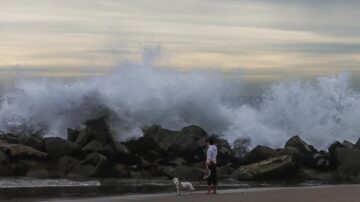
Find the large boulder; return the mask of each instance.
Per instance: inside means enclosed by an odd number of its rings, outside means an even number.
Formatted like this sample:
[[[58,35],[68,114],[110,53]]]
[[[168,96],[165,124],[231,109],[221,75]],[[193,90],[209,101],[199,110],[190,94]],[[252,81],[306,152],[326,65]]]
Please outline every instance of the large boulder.
[[[247,153],[241,161],[242,164],[245,165],[255,163],[264,160],[268,159],[277,155],[277,151],[276,151],[273,149],[266,146],[258,145],[248,153]]]
[[[44,149],[44,145],[43,140],[42,138],[36,135],[31,135],[29,136],[28,136],[24,138],[23,139],[22,144],[33,148],[38,150],[41,151]]]
[[[49,168],[49,164],[46,162],[42,160],[36,159],[20,159],[15,165],[15,170],[16,174],[21,176],[33,171],[40,170],[48,169]]]
[[[129,164],[134,164],[139,163],[139,157],[135,154],[131,154],[129,150],[125,145],[118,142],[115,142],[111,145],[106,145],[104,148],[104,154],[112,161],[116,162],[131,165]]]
[[[80,151],[80,147],[76,144],[72,142],[70,142],[59,137],[48,137],[50,138],[45,138],[44,141],[45,149],[46,151],[52,159],[57,159],[63,156],[68,155],[74,154]]]
[[[79,160],[75,158],[68,156],[64,156],[60,158],[57,162],[56,167],[59,168],[57,169],[63,173],[67,173],[68,172],[76,166],[79,162]]]
[[[168,175],[179,178],[182,180],[191,180],[193,181],[198,180],[202,180],[204,175],[204,173],[202,169],[196,167],[188,166],[180,166],[173,168],[169,168],[167,171]]]
[[[68,128],[67,131],[67,140],[71,142],[76,142],[76,141],[78,138],[80,132],[77,130],[73,130],[75,129]]]
[[[9,158],[4,152],[0,151],[0,163],[9,163]]]
[[[292,147],[298,149],[299,153],[299,159],[300,163],[308,167],[313,168],[316,163],[313,158],[314,154],[318,153],[318,151],[311,145],[310,145],[304,141],[298,136],[295,136],[291,138],[286,142],[285,147]]]
[[[78,176],[97,177],[110,177],[114,175],[114,173],[113,164],[104,156],[98,153],[93,153],[88,155],[85,159],[81,161],[70,171],[69,175],[72,176]]]
[[[143,129],[144,137],[152,139],[156,143],[157,143],[161,150],[167,151],[169,155],[176,156],[182,156],[189,162],[194,162],[204,160],[205,156],[204,152],[205,146],[205,141],[207,137],[207,133],[201,128],[197,126],[193,125],[185,127],[180,131],[173,131],[161,128],[161,127],[156,125]]]
[[[22,138],[18,135],[15,135],[10,133],[6,133],[0,132],[0,138],[1,142],[3,142],[13,144],[18,144],[22,141],[20,139]]]
[[[39,151],[31,147],[22,145],[20,144],[14,144],[0,143],[0,151],[1,151],[5,153],[11,158],[35,158],[42,159],[46,158],[48,154],[44,152]]]
[[[360,149],[355,149],[337,148],[335,153],[336,159],[338,163],[337,172],[340,179],[345,180],[352,180],[356,178],[360,173]]]
[[[91,138],[92,140],[96,140],[100,142],[105,145],[108,144],[112,145],[115,141],[113,136],[111,134],[109,128],[107,124],[106,117],[103,117],[98,119],[92,120],[90,120],[85,123],[87,132],[91,134]]]
[[[222,179],[226,178],[230,178],[232,173],[233,173],[235,169],[228,164],[229,165],[225,165],[221,167],[218,167],[217,170],[217,174],[218,178]]]
[[[275,179],[290,175],[292,174],[295,163],[291,155],[283,155],[281,156],[273,157],[259,162],[244,166],[242,166],[233,172],[232,176],[236,179],[241,180],[265,179]]]
[[[100,152],[104,151],[104,145],[100,142],[96,140],[94,140],[90,142],[84,146],[81,150],[81,151],[86,152],[92,153],[95,152]]]
[[[299,168],[297,173],[298,177],[299,177],[304,180],[314,180],[329,181],[333,181],[336,177],[336,172],[332,171],[325,171],[327,172],[318,171],[316,170],[303,167],[302,167],[300,168]]]

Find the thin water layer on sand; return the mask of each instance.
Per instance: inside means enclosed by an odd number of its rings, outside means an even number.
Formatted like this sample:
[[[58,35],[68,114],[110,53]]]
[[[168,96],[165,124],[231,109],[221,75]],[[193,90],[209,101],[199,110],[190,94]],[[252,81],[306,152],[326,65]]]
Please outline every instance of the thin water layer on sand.
[[[175,187],[172,182],[173,181],[164,178],[160,179],[46,179],[24,178],[0,178],[0,199],[6,199],[29,201],[41,199],[62,198],[77,198],[90,197],[113,196],[133,194],[164,193],[170,193],[175,192]],[[226,190],[245,188],[245,189],[259,187],[277,187],[300,186],[307,186],[322,185],[325,184],[317,181],[296,182],[298,181],[286,182],[279,181],[275,182],[241,182],[230,179],[224,180],[219,183],[219,189]],[[199,181],[192,181],[193,184],[197,191],[201,191],[206,189],[206,183]]]

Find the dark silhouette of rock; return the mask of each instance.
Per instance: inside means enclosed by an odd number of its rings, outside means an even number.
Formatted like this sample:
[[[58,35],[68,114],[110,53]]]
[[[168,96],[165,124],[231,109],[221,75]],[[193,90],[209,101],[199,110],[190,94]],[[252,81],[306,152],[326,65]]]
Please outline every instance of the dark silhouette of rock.
[[[170,175],[174,177],[180,178],[182,180],[203,180],[203,177],[204,173],[202,169],[196,167],[190,166],[180,166],[173,168],[169,168],[168,173]]]
[[[80,132],[77,130],[73,130],[75,129],[68,128],[67,131],[67,140],[71,142],[76,142],[78,138]]]
[[[97,177],[109,177],[114,175],[113,164],[104,156],[98,153],[93,153],[88,155],[85,159],[81,161],[70,171],[69,175],[72,176],[78,176]]]
[[[295,163],[291,155],[283,155],[281,156],[273,157],[266,160],[260,161],[259,162],[244,166],[242,166],[234,171],[232,175],[235,179],[242,180],[265,179],[277,179],[281,178],[285,176],[291,176],[293,172],[292,168],[293,169],[295,165]]]
[[[63,139],[58,137],[48,137],[50,138],[45,138],[44,141],[45,149],[46,151],[52,159],[57,159],[63,156],[68,155],[74,154],[79,152],[80,151],[80,147],[76,144]]]
[[[300,167],[297,174],[298,176],[299,177],[304,180],[318,180],[325,181],[329,182],[335,180],[336,176],[336,172],[334,171],[328,171],[324,172],[315,170],[314,169],[310,169],[305,167]]]
[[[94,140],[90,142],[84,146],[81,150],[81,151],[86,152],[92,153],[95,152],[100,152],[104,151],[104,145],[100,142],[96,140]]]
[[[275,150],[265,146],[259,145],[258,145],[248,153],[247,153],[241,161],[242,164],[245,165],[255,163],[264,160],[268,159],[277,155],[277,153]]]
[[[76,166],[79,161],[78,159],[68,156],[64,156],[62,157],[57,161],[56,166],[59,170],[60,171],[64,173],[66,173],[68,172]]]
[[[43,139],[39,136],[35,135],[32,135],[25,137],[22,143],[22,144],[33,148],[37,150],[42,151],[44,150],[44,146]]]
[[[356,178],[360,173],[360,149],[355,149],[337,148],[335,152],[335,156],[338,163],[337,170],[338,176],[343,180],[356,180]]]
[[[42,152],[28,146],[26,146],[19,144],[14,144],[0,143],[0,151],[4,152],[5,153],[11,158],[37,158],[42,159],[46,158],[48,154],[44,152]]]
[[[310,145],[304,141],[298,136],[295,136],[291,138],[286,142],[285,147],[292,147],[298,149],[299,153],[299,159],[300,163],[308,167],[313,168],[316,164],[316,163],[313,158],[314,154],[318,153],[318,151],[311,145]]]

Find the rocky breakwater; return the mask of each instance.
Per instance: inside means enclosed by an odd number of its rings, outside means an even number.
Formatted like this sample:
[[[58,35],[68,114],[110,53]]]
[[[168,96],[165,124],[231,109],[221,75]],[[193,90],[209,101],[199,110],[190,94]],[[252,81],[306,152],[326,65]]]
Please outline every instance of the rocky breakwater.
[[[360,140],[355,144],[347,141],[333,143],[327,151],[320,151],[307,143],[298,136],[294,136],[287,141],[283,148],[270,148],[266,146],[258,145],[248,152],[247,144],[232,146],[225,140],[218,136],[208,134],[203,128],[193,125],[187,126],[178,131],[167,130],[158,125],[143,128],[143,133],[140,138],[117,142],[110,132],[104,117],[96,120],[87,121],[81,130],[68,129],[67,139],[56,137],[41,137],[36,135],[24,136],[4,133],[0,135],[0,176],[25,176],[43,178],[85,177],[122,178],[178,177],[188,180],[202,180],[205,157],[205,139],[212,136],[216,139],[219,153],[218,160],[218,174],[220,178],[234,178],[238,180],[264,180],[293,179],[331,181],[360,181]]]

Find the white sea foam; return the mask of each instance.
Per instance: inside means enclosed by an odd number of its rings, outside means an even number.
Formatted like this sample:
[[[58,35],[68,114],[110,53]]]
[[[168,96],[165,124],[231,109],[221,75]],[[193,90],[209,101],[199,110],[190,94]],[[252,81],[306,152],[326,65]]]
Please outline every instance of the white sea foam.
[[[230,141],[243,137],[250,137],[253,145],[261,144],[272,146],[282,146],[287,139],[295,134],[299,135],[310,143],[320,147],[328,146],[333,140],[356,140],[360,131],[360,100],[359,93],[349,87],[349,76],[345,74],[327,77],[322,77],[312,82],[283,82],[269,86],[265,93],[259,106],[255,107],[236,100],[228,100],[240,96],[231,94],[237,86],[230,83],[219,74],[200,72],[183,72],[166,70],[153,66],[153,59],[150,63],[138,64],[122,64],[120,68],[110,75],[68,83],[50,80],[19,80],[2,95],[0,109],[0,129],[17,133],[21,131],[30,132],[42,129],[45,135],[65,136],[67,127],[77,127],[86,120],[109,114],[112,129],[119,139],[141,135],[141,127],[156,123],[166,128],[179,129],[189,124],[197,124],[212,132],[222,134]]]

